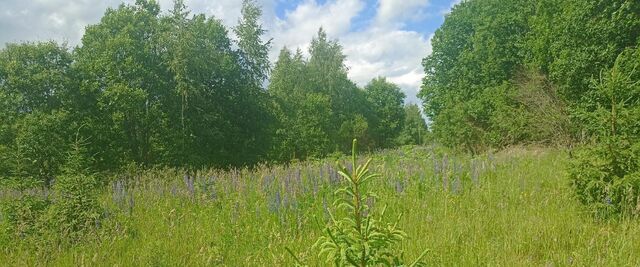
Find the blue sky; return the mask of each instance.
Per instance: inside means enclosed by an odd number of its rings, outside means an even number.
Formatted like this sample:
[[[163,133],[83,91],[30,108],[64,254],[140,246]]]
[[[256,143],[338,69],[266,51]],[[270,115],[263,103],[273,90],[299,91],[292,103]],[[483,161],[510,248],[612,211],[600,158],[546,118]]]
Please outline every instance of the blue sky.
[[[401,87],[407,95],[407,102],[418,103],[416,94],[419,89],[423,75],[421,60],[431,53],[430,39],[435,31],[444,21],[444,17],[458,0],[256,0],[263,8],[264,12],[262,20],[264,26],[268,31],[266,38],[273,38],[273,48],[270,56],[274,60],[282,47],[307,49],[311,39],[316,33],[319,27],[323,27],[331,38],[339,40],[347,57],[350,78],[361,86],[377,76],[384,76]],[[72,45],[78,45],[86,26],[98,22],[106,8],[118,6],[123,0],[0,0],[0,44],[10,42],[52,40],[67,42]],[[193,13],[202,13],[219,18],[229,27],[235,26],[240,14],[241,0],[184,0]],[[164,9],[172,7],[172,0],[158,0]],[[127,4],[135,0],[125,0]]]

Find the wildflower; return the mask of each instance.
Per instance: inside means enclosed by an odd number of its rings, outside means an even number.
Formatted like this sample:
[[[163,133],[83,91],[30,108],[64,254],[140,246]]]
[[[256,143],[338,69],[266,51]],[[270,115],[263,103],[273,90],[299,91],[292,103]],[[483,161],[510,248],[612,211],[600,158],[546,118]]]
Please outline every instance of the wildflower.
[[[471,179],[473,183],[473,184],[477,186],[479,182],[479,176],[477,162],[476,160],[472,160],[471,165]]]
[[[328,209],[328,205],[325,197],[323,197],[323,208],[324,214],[326,219],[329,220],[330,218],[330,214]]]
[[[456,177],[452,186],[454,187],[452,189],[454,193],[455,194],[459,193],[462,186],[461,184],[461,180],[459,175],[455,175]]]
[[[194,178],[187,174],[184,175],[184,180],[189,194],[190,196],[194,196],[195,191],[194,184]]]
[[[395,189],[398,194],[402,193],[404,190],[404,186],[401,181],[397,180],[395,184]]]
[[[278,213],[282,202],[281,195],[279,190],[277,190],[272,200],[269,204],[269,208],[272,213]]]
[[[128,200],[129,207],[128,205],[129,214],[131,214],[134,208],[135,203],[134,199],[134,195],[132,191],[129,195],[129,200],[128,198],[129,202]]]

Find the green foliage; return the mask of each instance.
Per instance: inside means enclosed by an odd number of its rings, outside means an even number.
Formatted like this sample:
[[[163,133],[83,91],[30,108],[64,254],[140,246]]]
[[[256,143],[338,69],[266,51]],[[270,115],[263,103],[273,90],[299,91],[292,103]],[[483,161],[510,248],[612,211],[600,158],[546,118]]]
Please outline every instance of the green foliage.
[[[29,177],[43,181],[48,184],[64,159],[68,143],[67,139],[69,126],[71,122],[69,113],[61,109],[66,103],[70,96],[73,86],[71,71],[72,56],[64,45],[60,46],[52,42],[32,44],[10,44],[4,49],[0,51],[0,155],[0,177]]]
[[[317,36],[313,38],[309,49],[310,57],[307,61],[299,49],[295,54],[286,48],[282,49],[272,73],[268,91],[273,98],[275,115],[277,120],[271,157],[275,160],[285,161],[296,158],[303,159],[310,157],[322,157],[334,152],[347,152],[352,138],[362,140],[363,145],[371,149],[394,146],[394,138],[398,135],[404,121],[404,114],[402,110],[402,103],[404,96],[397,85],[388,82],[383,78],[374,79],[363,91],[347,78],[347,69],[344,63],[345,58],[341,47],[337,41],[329,40],[324,30],[320,29]]]
[[[285,160],[295,158],[318,157],[330,152],[329,134],[328,130],[332,113],[329,96],[318,92],[310,91],[307,86],[307,65],[300,50],[294,56],[286,47],[281,52],[274,68],[269,87],[269,94],[273,97],[277,122],[274,139],[274,147],[271,152],[274,159]]]
[[[624,216],[640,216],[640,125],[637,119],[640,115],[640,84],[637,73],[640,68],[640,48],[623,52],[618,58],[613,68],[603,73],[599,81],[595,85],[589,100],[585,101],[578,115],[579,119],[585,121],[585,128],[590,132],[594,133],[593,143],[579,150],[570,168],[569,176],[579,199],[585,204],[589,205],[597,216],[601,217]]]
[[[2,211],[6,216],[7,227],[3,229],[4,233],[2,234],[10,236],[13,239],[23,239],[27,237],[31,237],[42,233],[42,218],[47,212],[51,204],[51,200],[43,198],[40,196],[25,195],[16,200],[12,203],[5,204]]]
[[[256,4],[255,0],[243,0],[242,11],[242,16],[237,26],[233,29],[235,34],[239,37],[238,44],[242,52],[242,59],[251,78],[254,79],[257,86],[261,87],[263,81],[267,80],[270,69],[269,52],[271,46],[271,40],[264,42],[261,39],[266,32],[258,22],[262,14],[260,7]]]
[[[13,146],[11,161],[13,164],[12,168],[14,177],[28,178],[34,178],[40,181],[44,181],[45,185],[49,186],[55,175],[60,172],[60,167],[64,162],[69,146],[68,135],[69,137],[69,126],[73,125],[69,120],[69,113],[56,111],[49,114],[38,112],[34,112],[24,116],[16,124],[16,135]]]
[[[76,65],[86,96],[82,101],[90,103],[85,110],[93,121],[87,128],[93,139],[90,151],[98,156],[97,163],[107,169],[118,169],[132,161],[147,166],[158,164],[176,166],[238,166],[256,163],[264,158],[269,148],[271,116],[268,111],[268,97],[261,87],[269,68],[266,52],[270,45],[260,41],[263,31],[257,21],[261,12],[252,2],[246,2],[240,24],[235,28],[238,39],[236,49],[227,29],[219,20],[200,14],[191,15],[182,1],[175,2],[174,7],[168,14],[160,14],[160,8],[155,1],[139,1],[132,5],[122,5],[116,9],[109,9],[98,24],[89,26],[82,40],[82,46],[76,49]],[[109,150],[99,149],[108,146]]]
[[[286,161],[298,158],[321,157],[334,152],[348,152],[351,139],[358,137],[369,150],[392,147],[404,121],[401,107],[404,96],[398,87],[381,78],[374,80],[365,91],[348,78],[342,47],[321,29],[311,43],[308,60],[299,51],[294,55],[285,48],[274,69],[267,90],[263,88],[271,70],[269,55],[271,40],[263,41],[266,32],[260,22],[262,11],[255,1],[244,0],[238,25],[229,30],[216,18],[189,12],[184,1],[175,1],[172,9],[163,13],[157,1],[141,0],[106,10],[99,22],[87,27],[81,45],[70,51],[66,46],[53,43],[9,44],[0,54],[0,177],[30,176],[48,182],[61,171],[60,166],[69,147],[70,129],[77,129],[90,140],[85,149],[95,159],[91,167],[97,171],[118,171],[132,162],[148,168],[154,166],[179,166],[193,168],[212,166],[225,168],[253,165],[263,161]]]
[[[357,141],[353,139],[351,171],[343,166],[339,173],[347,183],[346,187],[338,189],[335,194],[339,196],[334,203],[335,207],[344,211],[346,215],[340,218],[331,216],[331,224],[324,230],[325,234],[319,238],[315,246],[320,249],[320,256],[325,258],[327,264],[332,264],[336,266],[403,266],[402,259],[395,246],[406,238],[407,234],[397,227],[397,223],[391,224],[383,221],[386,205],[378,218],[373,213],[373,208],[368,203],[375,200],[376,196],[366,188],[371,180],[377,178],[378,174],[368,172],[372,158],[362,165],[358,165],[356,150]],[[408,266],[418,266],[426,250],[416,261]]]
[[[429,133],[428,128],[419,107],[415,104],[411,104],[404,107],[405,119],[403,127],[398,137],[398,143],[402,145],[420,145],[425,143],[429,138]]]
[[[3,189],[17,193],[2,202],[3,209],[2,213],[6,214],[4,236],[21,240],[28,244],[48,249],[50,245],[58,246],[64,244],[72,244],[77,242],[82,238],[99,227],[99,222],[102,211],[98,199],[100,185],[99,181],[88,169],[90,158],[78,139],[69,151],[67,155],[63,156],[65,160],[60,167],[61,173],[49,182],[53,183],[52,190],[49,189],[49,184],[40,183],[28,184],[31,177],[17,176],[19,182],[12,185],[4,183]]]
[[[48,228],[52,229],[56,232],[64,239],[68,241],[74,242],[98,226],[102,211],[98,202],[99,184],[98,178],[88,170],[88,165],[86,152],[79,140],[77,140],[68,155],[62,174],[57,177],[54,187],[55,197],[44,219]]]
[[[581,137],[580,122],[570,119],[569,114],[574,114],[577,108],[593,90],[589,85],[589,81],[603,70],[612,67],[617,56],[627,48],[635,46],[640,34],[640,4],[636,1],[557,0],[525,1],[469,0],[458,4],[446,18],[444,24],[436,32],[433,38],[433,53],[423,60],[426,75],[420,94],[436,140],[445,145],[474,151],[523,143],[566,144]]]
[[[371,112],[373,117],[372,136],[374,144],[378,147],[387,148],[395,145],[395,140],[404,126],[405,118],[405,113],[403,109],[403,103],[406,96],[397,85],[387,82],[384,77],[379,77],[372,80],[365,88],[365,95],[368,102],[371,107]]]

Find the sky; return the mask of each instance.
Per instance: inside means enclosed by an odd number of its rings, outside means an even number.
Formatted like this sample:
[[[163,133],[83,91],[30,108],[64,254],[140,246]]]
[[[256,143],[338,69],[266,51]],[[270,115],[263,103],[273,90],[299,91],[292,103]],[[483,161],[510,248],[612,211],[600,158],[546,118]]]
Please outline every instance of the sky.
[[[273,46],[270,55],[272,61],[276,59],[279,51],[285,46],[291,49],[301,48],[305,53],[313,36],[317,34],[318,28],[323,27],[331,39],[337,39],[343,47],[343,51],[347,57],[346,64],[349,69],[349,77],[360,86],[364,86],[373,78],[383,76],[400,86],[407,96],[406,103],[420,103],[416,96],[424,76],[421,61],[425,57],[431,53],[430,39],[435,31],[443,22],[445,16],[459,0],[256,0],[263,9],[262,23],[267,32],[265,38],[271,38]],[[0,0],[0,47],[12,42],[55,40],[59,42],[66,42],[72,46],[79,45],[86,26],[98,22],[108,7],[116,7],[122,3],[133,3],[133,0]],[[220,19],[229,27],[236,25],[240,15],[242,0],[184,0],[192,13],[203,13]],[[165,11],[173,6],[172,0],[159,0],[161,6]]]

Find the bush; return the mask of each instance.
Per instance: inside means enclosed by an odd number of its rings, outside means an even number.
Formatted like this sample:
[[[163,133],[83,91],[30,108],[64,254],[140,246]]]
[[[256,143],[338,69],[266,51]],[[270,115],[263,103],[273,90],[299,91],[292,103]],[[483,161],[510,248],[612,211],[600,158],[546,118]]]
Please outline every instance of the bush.
[[[640,173],[638,169],[640,160],[640,147],[638,143],[633,146],[628,142],[619,138],[611,138],[607,142],[583,148],[578,151],[570,166],[569,174],[575,191],[579,200],[590,207],[596,216],[600,218],[606,218],[618,216],[639,216],[640,209],[638,198],[640,195]]]
[[[587,96],[582,107],[576,115],[577,119],[583,121],[584,127],[583,131],[593,136],[591,144],[579,149],[569,168],[569,176],[578,198],[585,204],[589,206],[598,217],[639,216],[640,212],[640,124],[638,120],[640,116],[640,84],[637,73],[640,69],[640,47],[635,51],[629,50],[620,55],[613,68],[603,74],[599,82],[595,84],[594,93]]]
[[[63,174],[58,177],[54,186],[56,197],[54,202],[49,210],[49,215],[47,219],[49,226],[54,228],[65,237],[75,240],[87,231],[98,225],[101,212],[98,200],[98,182],[96,178],[87,168],[87,159],[84,155],[84,148],[76,141],[63,169]]]
[[[8,204],[4,208],[3,213],[6,214],[6,220],[9,226],[5,229],[8,234],[15,238],[23,238],[37,234],[40,232],[41,228],[40,222],[43,214],[45,214],[51,203],[49,199],[38,197],[40,196],[25,195]]]
[[[62,174],[56,177],[53,187],[53,192],[50,196],[46,186],[43,192],[33,188],[21,191],[21,197],[7,204],[4,209],[7,216],[8,230],[9,235],[18,238],[33,238],[37,241],[59,241],[67,243],[72,243],[77,241],[89,231],[98,227],[101,211],[98,199],[98,191],[99,185],[95,176],[91,174],[87,168],[87,160],[84,155],[82,146],[77,141],[68,156],[66,162],[62,168]],[[43,236],[47,238],[37,239]]]

